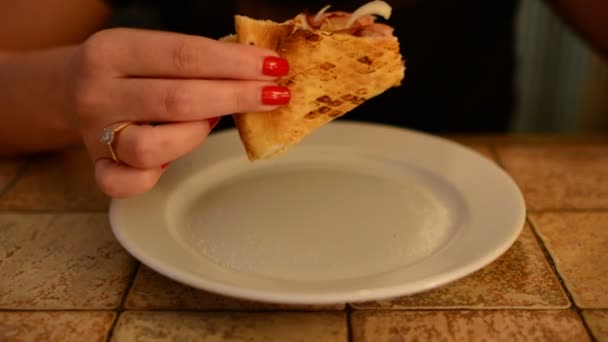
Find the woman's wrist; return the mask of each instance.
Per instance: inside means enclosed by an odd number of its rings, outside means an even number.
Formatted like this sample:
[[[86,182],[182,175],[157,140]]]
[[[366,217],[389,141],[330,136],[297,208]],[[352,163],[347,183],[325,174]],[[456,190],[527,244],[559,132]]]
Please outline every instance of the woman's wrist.
[[[10,85],[0,96],[0,106],[7,124],[4,129],[0,128],[1,135],[0,140],[2,147],[0,154],[8,155],[50,151],[60,149],[81,142],[76,115],[70,101],[70,61],[76,50],[77,46],[71,46],[42,50],[35,50],[15,52],[4,52],[0,54],[0,83]]]

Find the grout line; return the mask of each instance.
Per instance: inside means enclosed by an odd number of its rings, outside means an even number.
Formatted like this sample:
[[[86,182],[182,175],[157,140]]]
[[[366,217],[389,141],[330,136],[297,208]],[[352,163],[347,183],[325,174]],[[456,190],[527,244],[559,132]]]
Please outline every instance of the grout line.
[[[582,309],[577,309],[579,310],[575,310],[584,328],[587,332],[591,340],[591,341],[595,342],[596,340],[593,333],[592,333],[591,329],[584,318]]]
[[[136,278],[138,273],[141,266],[140,262],[136,260],[136,264],[128,282],[126,288],[125,292],[122,297],[119,306],[114,310],[113,310],[116,314],[116,318],[108,330],[107,337],[106,341],[110,341],[114,335],[114,331],[120,317],[121,313],[125,311],[124,306],[127,299],[131,291]]]
[[[110,342],[114,334],[114,331],[120,317],[121,312],[117,310],[118,311],[114,311],[116,315],[114,320],[111,325],[106,334],[106,339],[104,340]]]
[[[352,316],[352,315],[355,310],[348,304],[350,303],[344,303],[345,307],[344,309],[346,317],[346,321],[347,327],[346,325],[347,333],[347,340],[350,342],[354,341],[353,333]]]
[[[14,187],[17,183],[24,175],[29,168],[30,164],[30,161],[26,160],[22,164],[17,172],[17,175],[2,189],[0,189],[0,199]]]
[[[119,315],[119,313],[115,311],[111,311],[115,314],[109,329],[106,331],[105,336],[103,340],[109,342],[111,339],[112,334],[117,321],[118,321]]]
[[[594,340],[594,338],[590,328],[584,318],[582,314],[583,309],[578,306],[575,301],[570,290],[566,284],[555,263],[548,249],[543,240],[538,232],[536,227],[532,221],[527,217],[525,218],[538,242],[541,249],[552,270],[556,276],[566,295],[568,299],[571,303],[571,310],[576,313],[580,320],[584,328],[592,340]]]
[[[402,312],[459,312],[464,311],[487,312],[505,312],[514,311],[537,312],[574,311],[572,307],[568,308],[543,308],[537,309],[511,308],[489,308],[485,309],[469,308],[459,308],[455,307],[435,308],[413,309],[406,308],[398,309],[384,308],[378,307],[379,308],[359,309],[347,311],[345,310],[330,310],[326,309],[320,310],[277,309],[213,309],[209,310],[195,309],[181,309],[177,308],[165,309],[128,309],[123,310],[117,309],[97,309],[93,308],[85,309],[8,309],[0,309],[0,312],[27,313],[46,312],[106,312],[121,313],[126,311],[141,312],[176,312],[199,313],[238,313],[261,314],[294,313],[304,314],[331,313],[345,313],[352,314],[356,312],[362,313],[377,312],[393,313]],[[595,308],[587,310],[608,310],[608,308]],[[578,310],[583,311],[583,309]]]
[[[589,336],[591,341],[594,342],[598,341],[597,340],[592,332],[590,327],[588,325],[582,314],[582,312],[579,312],[578,315],[581,320],[582,323]]]
[[[134,268],[134,270],[131,276],[127,285],[126,290],[124,294],[120,304],[117,310],[124,311],[124,306],[127,299],[133,287],[136,278],[139,271],[141,267],[141,262],[140,262],[136,260],[136,264]]]
[[[529,217],[526,217],[526,221],[530,227],[544,256],[548,263],[550,267],[556,276],[557,279],[564,290],[564,294],[565,293],[573,308],[578,308],[570,292],[557,268],[557,267],[550,253],[543,240],[538,233],[535,225]]]

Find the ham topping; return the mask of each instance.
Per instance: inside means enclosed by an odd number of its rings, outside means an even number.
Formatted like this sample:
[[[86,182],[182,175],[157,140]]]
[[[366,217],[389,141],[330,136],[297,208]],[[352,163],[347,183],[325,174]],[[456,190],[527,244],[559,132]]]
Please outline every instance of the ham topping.
[[[355,36],[374,37],[385,37],[392,36],[394,29],[387,25],[375,22],[377,14],[387,19],[391,14],[391,9],[389,5],[382,1],[373,1],[362,6],[353,13],[338,11],[327,12],[329,5],[325,7],[315,14],[305,14],[305,20],[300,20],[301,24],[308,28],[318,29],[329,32],[350,34]]]

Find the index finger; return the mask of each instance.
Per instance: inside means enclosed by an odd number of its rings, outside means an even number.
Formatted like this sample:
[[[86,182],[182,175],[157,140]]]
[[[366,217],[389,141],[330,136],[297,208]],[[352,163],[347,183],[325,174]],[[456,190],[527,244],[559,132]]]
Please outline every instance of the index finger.
[[[93,50],[100,50],[98,58],[103,58],[105,64],[120,76],[133,77],[231,79],[264,80],[271,80],[288,73],[288,63],[279,58],[275,51],[247,45],[215,40],[205,37],[175,33],[137,29],[124,29],[120,28],[99,32],[97,37],[92,38]]]

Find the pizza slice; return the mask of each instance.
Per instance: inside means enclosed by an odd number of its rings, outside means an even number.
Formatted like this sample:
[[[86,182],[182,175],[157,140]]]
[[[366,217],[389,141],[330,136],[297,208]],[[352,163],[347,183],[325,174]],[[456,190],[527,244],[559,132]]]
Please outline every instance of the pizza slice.
[[[259,20],[239,15],[235,16],[236,39],[238,43],[253,45],[274,50],[291,64],[289,74],[278,80],[278,84],[288,87],[291,92],[291,102],[269,113],[240,113],[233,116],[241,139],[250,161],[270,158],[281,155],[316,129],[345,114],[361,104],[393,87],[400,86],[405,73],[405,64],[400,52],[399,43],[390,26],[376,22],[376,15],[388,19],[391,14],[391,7],[383,1],[373,1],[364,5],[352,13],[337,11],[329,12],[327,6],[315,14],[302,13],[291,19],[281,23],[265,20]]]

